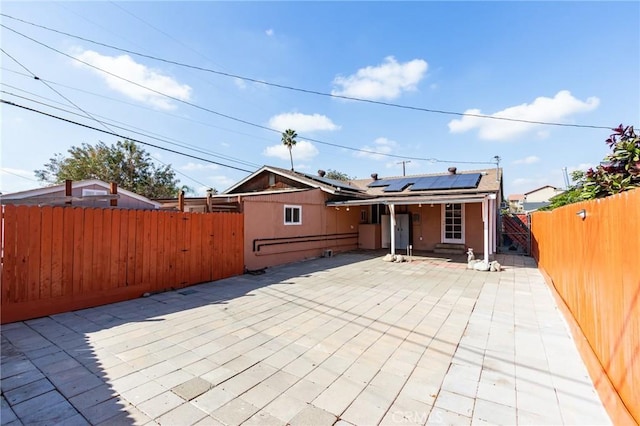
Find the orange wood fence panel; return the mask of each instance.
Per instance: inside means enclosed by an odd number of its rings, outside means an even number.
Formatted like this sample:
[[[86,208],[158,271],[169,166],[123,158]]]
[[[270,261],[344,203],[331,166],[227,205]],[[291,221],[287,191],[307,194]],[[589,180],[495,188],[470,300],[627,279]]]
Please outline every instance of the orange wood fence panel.
[[[104,209],[72,207],[7,206],[2,206],[2,258],[0,282],[1,322],[5,323],[23,320],[135,298],[147,293],[174,289],[242,274],[244,269],[243,248],[243,215],[239,213],[188,213],[142,210]]]
[[[609,380],[629,414],[640,424],[640,188],[602,199],[568,205],[550,212],[537,212],[532,215],[532,254],[538,262],[538,266],[550,280],[577,323],[606,376],[603,380]],[[587,212],[584,221],[576,214],[583,209]],[[596,388],[600,379],[595,377]]]

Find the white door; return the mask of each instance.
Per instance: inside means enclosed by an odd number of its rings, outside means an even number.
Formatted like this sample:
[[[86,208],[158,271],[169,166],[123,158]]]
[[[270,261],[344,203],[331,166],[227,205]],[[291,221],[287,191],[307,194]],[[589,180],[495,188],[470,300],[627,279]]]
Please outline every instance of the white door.
[[[449,243],[464,244],[464,204],[456,203],[442,204],[442,216],[443,220],[442,225],[442,243]]]

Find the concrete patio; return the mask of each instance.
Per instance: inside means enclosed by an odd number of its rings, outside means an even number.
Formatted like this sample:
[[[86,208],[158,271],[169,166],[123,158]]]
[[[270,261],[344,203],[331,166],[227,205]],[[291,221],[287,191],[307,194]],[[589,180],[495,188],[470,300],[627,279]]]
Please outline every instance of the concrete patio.
[[[554,300],[531,258],[498,255],[506,270],[496,273],[467,270],[465,260],[417,257],[410,263],[385,263],[377,254],[356,252],[269,269],[265,275],[246,275],[121,303],[2,326],[2,424],[57,424],[268,425],[545,424],[610,424]]]

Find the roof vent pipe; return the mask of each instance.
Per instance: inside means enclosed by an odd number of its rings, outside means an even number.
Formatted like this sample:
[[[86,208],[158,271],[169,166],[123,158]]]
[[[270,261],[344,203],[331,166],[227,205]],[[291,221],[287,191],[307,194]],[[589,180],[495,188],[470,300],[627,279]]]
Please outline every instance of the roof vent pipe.
[[[323,177],[325,176],[326,172],[324,170],[320,169],[319,171],[318,169],[318,176]]]
[[[457,168],[455,167],[449,167],[448,170],[449,173],[453,175],[455,175],[457,171]]]
[[[378,174],[376,173],[372,173],[371,176],[372,179],[377,180],[378,180]]]

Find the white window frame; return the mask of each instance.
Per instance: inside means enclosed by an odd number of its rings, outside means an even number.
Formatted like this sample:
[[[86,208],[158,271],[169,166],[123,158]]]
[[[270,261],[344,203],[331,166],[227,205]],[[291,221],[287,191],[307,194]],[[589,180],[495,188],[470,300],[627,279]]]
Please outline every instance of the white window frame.
[[[82,188],[82,196],[95,196],[108,195],[108,191],[106,190],[94,189],[86,188]]]
[[[302,223],[302,206],[298,205],[284,205],[283,213],[284,225],[301,225]],[[291,209],[291,221],[287,221],[287,209]],[[298,221],[293,220],[295,215],[293,213],[296,209],[298,212]]]

